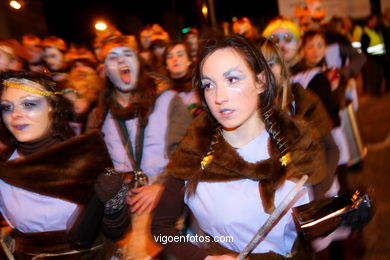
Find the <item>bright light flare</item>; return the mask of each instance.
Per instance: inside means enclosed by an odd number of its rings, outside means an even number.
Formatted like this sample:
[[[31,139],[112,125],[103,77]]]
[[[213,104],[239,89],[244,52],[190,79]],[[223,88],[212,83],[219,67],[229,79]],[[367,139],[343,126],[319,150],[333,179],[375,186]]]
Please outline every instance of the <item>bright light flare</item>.
[[[205,17],[207,17],[208,11],[207,5],[205,4],[203,4],[202,7],[202,12]]]
[[[95,29],[101,31],[103,31],[107,29],[107,24],[103,22],[97,22],[95,25]]]
[[[9,4],[12,8],[16,9],[20,9],[22,6],[20,2],[16,1],[10,1]]]

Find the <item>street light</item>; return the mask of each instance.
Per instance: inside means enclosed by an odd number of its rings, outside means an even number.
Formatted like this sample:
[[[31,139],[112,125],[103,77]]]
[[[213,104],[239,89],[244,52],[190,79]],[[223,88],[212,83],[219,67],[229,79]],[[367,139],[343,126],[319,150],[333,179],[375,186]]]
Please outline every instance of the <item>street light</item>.
[[[105,22],[99,21],[95,23],[95,29],[101,31],[103,31],[107,29],[107,24]]]
[[[20,1],[12,0],[14,1],[10,1],[9,4],[11,7],[18,10],[19,9],[22,7],[22,2]]]
[[[202,8],[202,12],[205,18],[207,19],[208,17],[208,9],[206,3],[203,3]]]

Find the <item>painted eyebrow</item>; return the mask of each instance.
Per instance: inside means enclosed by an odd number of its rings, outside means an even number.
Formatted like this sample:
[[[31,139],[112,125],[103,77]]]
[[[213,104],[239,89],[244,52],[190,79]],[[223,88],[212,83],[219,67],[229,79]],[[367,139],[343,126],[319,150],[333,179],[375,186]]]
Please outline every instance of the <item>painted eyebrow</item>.
[[[32,98],[38,100],[42,99],[41,98],[41,97],[29,95],[25,95],[25,96],[20,97],[20,99],[24,99],[23,100],[27,98]],[[6,99],[0,101],[2,102],[6,102],[13,103],[13,102]]]
[[[234,67],[223,73],[224,78],[225,77],[229,76],[232,72],[237,71],[241,73],[243,72],[239,69],[239,66],[235,66],[237,67]]]
[[[241,73],[243,72],[239,69],[239,65],[235,66],[237,67],[234,67],[223,73],[224,78],[225,77],[229,76],[232,72],[237,71]],[[202,81],[203,79],[207,79],[211,81],[213,80],[207,76],[203,75],[201,77]]]
[[[210,77],[203,75],[201,76],[201,80],[208,80],[213,81]]]
[[[106,56],[115,55],[117,56],[120,55],[121,50],[117,50],[109,52],[110,53]],[[121,52],[125,54],[129,53],[133,53],[133,51],[128,49],[124,50]]]
[[[32,98],[36,98],[41,99],[41,97],[39,96],[25,95],[26,96],[22,96],[21,99],[30,98],[31,97]],[[43,90],[41,91],[45,91],[47,90]]]

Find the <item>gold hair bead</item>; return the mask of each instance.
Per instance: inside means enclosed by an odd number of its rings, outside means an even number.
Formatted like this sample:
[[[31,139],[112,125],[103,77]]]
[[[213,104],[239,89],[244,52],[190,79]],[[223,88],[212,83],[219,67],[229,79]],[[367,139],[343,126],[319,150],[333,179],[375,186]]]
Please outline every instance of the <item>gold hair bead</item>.
[[[201,162],[201,169],[204,170],[207,165],[212,161],[214,156],[212,155],[208,155],[206,156],[205,156]]]
[[[213,152],[214,154],[214,150],[213,146],[218,143],[219,143],[219,139],[222,134],[222,127],[220,126],[216,128],[212,137],[211,144],[210,143],[209,149],[207,153],[203,158],[200,164],[201,164],[201,169],[204,170],[205,170],[206,166],[211,163],[214,157]]]
[[[282,166],[287,166],[291,161],[291,157],[290,153],[288,153],[284,155],[279,159],[280,161]]]

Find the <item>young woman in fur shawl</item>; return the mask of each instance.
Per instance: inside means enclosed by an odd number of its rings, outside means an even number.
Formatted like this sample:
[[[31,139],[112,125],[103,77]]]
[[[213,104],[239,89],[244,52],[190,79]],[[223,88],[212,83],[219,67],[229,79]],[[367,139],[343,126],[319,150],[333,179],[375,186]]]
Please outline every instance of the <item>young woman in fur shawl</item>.
[[[126,230],[130,222],[126,203],[127,185],[117,176],[103,174],[106,167],[113,167],[102,136],[97,130],[75,137],[69,124],[72,116],[72,108],[70,102],[62,96],[56,83],[47,76],[39,73],[20,71],[8,71],[0,74],[0,96],[1,102],[0,141],[7,144],[7,148],[0,153],[0,212],[13,230],[6,241],[14,241],[14,246],[7,247],[2,242],[2,249],[10,260],[13,253],[17,259],[78,259],[110,259],[115,249],[114,244],[99,232],[101,225],[104,234],[112,238],[119,238]]]
[[[319,183],[325,174],[324,156],[317,139],[312,136],[311,128],[305,122],[296,120],[272,107],[278,88],[274,78],[263,56],[257,47],[242,36],[235,35],[219,41],[213,40],[206,42],[194,75],[194,84],[199,90],[206,111],[194,119],[185,137],[173,155],[167,169],[169,176],[165,184],[165,189],[155,209],[152,224],[152,233],[156,241],[163,244],[165,252],[181,259],[234,259],[244,248],[280,202],[291,189],[302,175],[308,175],[310,184]],[[250,255],[250,259],[281,259],[288,257],[303,259],[301,245],[297,241],[297,234],[290,210],[285,213]],[[187,207],[194,215],[204,236],[196,241],[199,236],[184,236],[179,239],[173,238],[180,235],[175,229],[175,223]],[[309,201],[308,193],[305,193],[294,202],[295,206]]]

